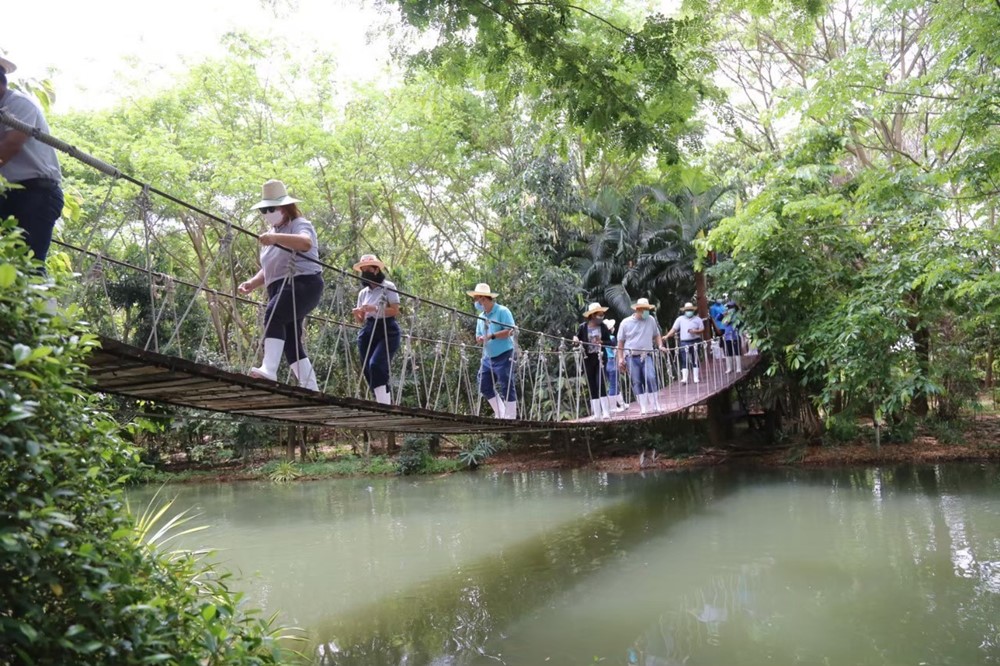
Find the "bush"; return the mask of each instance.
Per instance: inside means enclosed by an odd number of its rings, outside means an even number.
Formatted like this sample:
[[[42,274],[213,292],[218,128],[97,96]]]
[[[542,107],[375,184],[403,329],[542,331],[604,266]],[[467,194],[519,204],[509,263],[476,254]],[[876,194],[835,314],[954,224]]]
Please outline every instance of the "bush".
[[[95,406],[94,398],[87,392],[84,359],[97,341],[76,324],[73,312],[53,316],[46,314],[46,301],[56,289],[34,272],[13,223],[0,223],[0,488],[0,635],[0,663],[43,664],[249,664],[278,663],[282,654],[271,632],[269,622],[240,610],[240,596],[227,590],[224,581],[187,554],[167,554],[144,546],[122,503],[122,487],[132,470],[139,467],[138,455],[119,437],[115,423]]]
[[[398,473],[403,475],[420,473],[433,459],[429,453],[434,436],[424,436],[408,435],[404,440],[398,456]]]
[[[292,461],[285,460],[277,463],[272,471],[268,472],[268,478],[275,483],[285,483],[293,481],[301,476],[298,466]]]
[[[856,420],[853,416],[847,415],[837,415],[830,417],[826,425],[826,431],[824,434],[824,439],[826,443],[841,444],[854,441],[860,436],[860,430]]]
[[[488,458],[496,453],[497,448],[495,442],[488,438],[483,438],[478,440],[471,446],[462,450],[459,454],[459,461],[469,469],[475,469]]]

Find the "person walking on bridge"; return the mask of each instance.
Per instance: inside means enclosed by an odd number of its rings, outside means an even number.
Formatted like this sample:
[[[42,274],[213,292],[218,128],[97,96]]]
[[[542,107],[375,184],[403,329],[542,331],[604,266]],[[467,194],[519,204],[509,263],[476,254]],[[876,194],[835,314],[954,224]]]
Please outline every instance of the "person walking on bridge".
[[[386,266],[376,255],[366,254],[353,266],[354,270],[361,273],[364,286],[359,293],[353,314],[356,322],[364,324],[356,339],[362,362],[363,374],[378,403],[391,404],[389,385],[391,360],[400,346],[401,332],[396,318],[400,310],[400,299],[394,283],[386,279]]]
[[[618,332],[618,358],[619,368],[624,371],[627,359],[631,384],[640,406],[640,414],[646,414],[648,410],[661,411],[656,373],[656,365],[654,355],[657,349],[666,351],[662,341],[659,325],[651,313],[656,308],[645,298],[639,298],[632,307],[634,314],[620,322]]]
[[[269,229],[259,236],[261,268],[255,276],[239,285],[238,293],[247,294],[262,286],[266,287],[269,298],[264,317],[263,361],[259,367],[250,368],[250,376],[275,381],[283,351],[300,386],[314,391],[318,390],[316,375],[304,347],[304,328],[306,316],[318,305],[324,286],[318,261],[317,237],[313,225],[304,218],[296,205],[300,200],[288,196],[284,182],[269,179],[262,187],[262,200],[252,207],[260,212]]]
[[[493,410],[496,418],[505,419],[517,419],[516,391],[513,354],[514,350],[513,337],[515,329],[515,321],[510,310],[494,301],[499,294],[492,292],[487,283],[480,283],[471,291],[465,292],[473,299],[475,308],[479,313],[476,329],[476,341],[483,345],[483,354],[478,379],[480,393],[485,397]]]
[[[596,302],[590,303],[583,315],[585,320],[579,327],[572,341],[578,346],[582,346],[584,366],[588,387],[592,414],[594,418],[610,418],[611,407],[608,392],[607,380],[604,370],[605,349],[610,348],[612,343],[611,331],[603,324],[603,315],[609,309]]]
[[[24,233],[24,239],[36,259],[44,265],[50,245],[55,224],[62,213],[64,199],[61,187],[61,172],[55,149],[24,132],[0,124],[0,174],[7,183],[0,190],[0,220],[13,216]],[[16,70],[14,63],[0,56],[0,108],[15,119],[47,133],[49,128],[40,106],[33,98],[19,91],[8,88],[7,76]]]
[[[686,384],[688,380],[688,366],[690,365],[693,371],[693,382],[696,384],[700,382],[697,344],[701,342],[704,329],[704,323],[696,314],[696,308],[691,302],[687,302],[681,310],[682,314],[677,317],[670,330],[665,337],[670,338],[679,332],[680,338],[680,347],[678,351],[681,374],[681,383]]]

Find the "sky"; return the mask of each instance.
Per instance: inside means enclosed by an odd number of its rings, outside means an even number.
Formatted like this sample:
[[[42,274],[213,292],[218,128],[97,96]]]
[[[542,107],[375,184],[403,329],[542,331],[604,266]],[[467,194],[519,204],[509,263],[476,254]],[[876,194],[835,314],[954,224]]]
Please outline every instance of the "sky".
[[[56,92],[55,112],[104,108],[131,92],[119,88],[121,80],[132,79],[130,61],[140,61],[145,81],[151,88],[168,86],[174,76],[207,57],[222,55],[221,37],[229,31],[246,31],[257,37],[292,40],[292,48],[305,53],[320,48],[335,55],[339,66],[338,75],[345,81],[373,80],[386,73],[390,57],[384,37],[369,43],[368,32],[388,19],[369,4],[347,0],[173,0],[164,3],[145,0],[33,0],[29,2],[5,3],[0,26],[0,52],[19,67],[12,78],[52,79]]]
[[[34,0],[5,3],[0,24],[0,52],[19,67],[13,78],[52,79],[56,93],[55,112],[108,108],[124,96],[135,96],[168,86],[173,78],[195,62],[222,54],[221,37],[229,31],[246,31],[256,37],[293,40],[294,48],[305,54],[318,48],[336,56],[341,83],[369,81],[386,77],[391,64],[386,36],[369,40],[372,30],[395,18],[374,8],[372,0],[172,0],[165,2],[146,0]],[[632,0],[647,11],[672,12],[680,0]],[[129,61],[141,62],[143,90],[122,90],[122,81],[136,79]]]

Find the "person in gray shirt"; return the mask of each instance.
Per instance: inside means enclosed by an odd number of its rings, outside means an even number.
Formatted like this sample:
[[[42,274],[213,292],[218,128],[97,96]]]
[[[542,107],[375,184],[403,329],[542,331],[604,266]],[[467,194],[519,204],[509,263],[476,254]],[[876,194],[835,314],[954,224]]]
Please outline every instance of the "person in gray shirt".
[[[655,360],[654,355],[656,350],[667,351],[663,345],[659,325],[651,313],[656,308],[645,298],[639,298],[632,308],[635,314],[619,323],[617,355],[620,370],[625,371],[627,358],[631,384],[640,406],[640,414],[646,414],[648,410],[661,411],[659,400]]]
[[[61,172],[55,149],[26,133],[0,125],[0,176],[15,187],[0,186],[0,220],[13,216],[25,234],[25,239],[35,258],[43,264],[40,270],[44,273],[44,262],[47,256],[55,224],[62,213],[64,199],[61,187]],[[0,109],[22,122],[48,133],[49,128],[41,108],[35,99],[19,91],[8,88],[7,75],[13,73],[17,67],[10,61],[0,56]]]
[[[254,205],[269,226],[269,230],[259,236],[261,268],[255,276],[239,285],[238,293],[247,294],[262,286],[266,286],[269,299],[265,312],[264,355],[261,366],[253,368],[248,373],[254,377],[276,380],[278,367],[283,352],[300,386],[316,391],[318,386],[315,372],[305,350],[303,336],[306,316],[318,305],[324,286],[321,274],[322,266],[318,262],[317,236],[313,225],[303,217],[296,204],[299,200],[288,196],[285,186],[280,180],[269,180],[262,186],[262,200]]]

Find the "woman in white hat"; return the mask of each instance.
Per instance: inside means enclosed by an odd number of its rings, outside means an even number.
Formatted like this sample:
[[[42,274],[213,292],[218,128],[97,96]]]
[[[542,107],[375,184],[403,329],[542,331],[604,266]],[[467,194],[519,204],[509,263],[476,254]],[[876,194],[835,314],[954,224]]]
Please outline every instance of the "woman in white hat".
[[[517,419],[516,392],[513,355],[514,347],[512,338],[515,330],[515,321],[509,309],[495,302],[498,293],[493,293],[487,283],[478,283],[473,291],[468,291],[467,295],[473,298],[475,308],[479,313],[476,330],[476,341],[483,345],[483,355],[478,377],[480,393],[485,397],[493,410],[497,419]]]
[[[363,286],[359,293],[353,314],[357,322],[364,324],[356,339],[361,358],[363,374],[378,403],[390,405],[391,399],[389,390],[390,362],[400,346],[401,332],[396,319],[400,309],[398,292],[394,283],[386,279],[386,266],[376,255],[366,254],[353,266],[354,270],[361,273]]]
[[[648,410],[661,411],[660,407],[654,354],[656,350],[665,351],[658,322],[650,313],[656,308],[645,298],[640,298],[632,306],[634,314],[619,323],[618,338],[618,358],[620,370],[624,370],[628,358],[628,368],[633,390],[640,405],[640,412],[645,415]]]
[[[605,350],[611,347],[612,343],[610,330],[603,324],[603,315],[609,309],[594,301],[583,313],[584,321],[580,325],[572,340],[578,345],[582,345],[584,356],[584,365],[587,381],[592,414],[594,418],[610,418],[611,407],[608,395],[607,379],[604,370]]]
[[[681,309],[682,315],[677,317],[670,330],[666,335],[667,339],[679,333],[680,337],[679,361],[681,369],[681,383],[686,384],[688,380],[688,364],[693,368],[693,380],[695,384],[700,383],[697,344],[701,342],[704,329],[704,324],[701,318],[696,317],[696,308],[691,302],[687,302]]]
[[[265,312],[264,352],[261,366],[250,369],[249,374],[254,377],[276,380],[278,367],[283,352],[300,386],[318,391],[316,375],[304,348],[303,337],[306,316],[318,305],[324,286],[318,261],[317,237],[313,225],[303,217],[296,204],[299,200],[288,196],[285,186],[280,180],[269,180],[262,186],[262,199],[251,208],[259,210],[269,229],[259,236],[261,268],[255,276],[239,285],[238,292],[247,294],[262,286],[266,287],[269,299]]]

